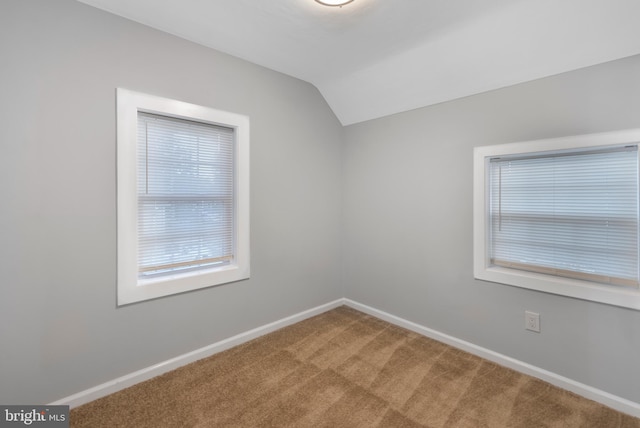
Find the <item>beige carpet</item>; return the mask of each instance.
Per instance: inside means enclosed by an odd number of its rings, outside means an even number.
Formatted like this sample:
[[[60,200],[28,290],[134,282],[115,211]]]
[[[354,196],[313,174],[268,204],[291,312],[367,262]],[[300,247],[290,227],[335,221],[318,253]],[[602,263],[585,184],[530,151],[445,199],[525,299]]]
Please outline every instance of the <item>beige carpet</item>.
[[[71,427],[418,427],[640,427],[639,420],[548,384],[346,307],[341,307],[315,317],[74,409],[71,413]]]

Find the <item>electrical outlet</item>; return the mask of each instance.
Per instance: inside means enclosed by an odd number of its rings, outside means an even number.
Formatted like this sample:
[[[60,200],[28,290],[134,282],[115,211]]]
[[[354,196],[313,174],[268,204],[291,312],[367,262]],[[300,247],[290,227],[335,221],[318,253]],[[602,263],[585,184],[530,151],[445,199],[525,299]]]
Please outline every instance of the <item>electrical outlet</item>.
[[[525,311],[525,328],[528,330],[540,333],[540,318],[538,313],[533,312],[529,311]]]

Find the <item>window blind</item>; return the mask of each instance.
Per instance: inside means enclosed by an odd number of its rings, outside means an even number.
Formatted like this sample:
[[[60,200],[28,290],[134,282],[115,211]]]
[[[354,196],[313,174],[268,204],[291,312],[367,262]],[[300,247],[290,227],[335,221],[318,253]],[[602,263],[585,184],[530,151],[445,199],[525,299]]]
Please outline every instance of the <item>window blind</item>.
[[[490,219],[489,244],[490,262],[494,265],[625,286],[638,286],[638,159],[637,146],[572,152],[547,153],[542,155],[502,157],[489,160],[489,208]]]
[[[140,277],[163,274],[230,263],[234,256],[234,129],[230,128],[139,112],[138,117],[138,168],[137,181],[138,203],[138,264]]]

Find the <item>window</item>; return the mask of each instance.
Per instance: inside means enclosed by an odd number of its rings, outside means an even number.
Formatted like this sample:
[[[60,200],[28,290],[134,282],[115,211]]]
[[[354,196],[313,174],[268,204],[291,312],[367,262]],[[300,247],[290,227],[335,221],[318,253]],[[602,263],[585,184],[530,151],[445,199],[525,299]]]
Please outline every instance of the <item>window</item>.
[[[122,305],[249,278],[249,122],[248,117],[118,88],[117,96],[118,114],[118,304]]]
[[[632,308],[640,309],[639,214],[639,197],[638,146],[640,130],[625,131],[482,147],[475,148],[474,156],[474,275],[479,279]]]

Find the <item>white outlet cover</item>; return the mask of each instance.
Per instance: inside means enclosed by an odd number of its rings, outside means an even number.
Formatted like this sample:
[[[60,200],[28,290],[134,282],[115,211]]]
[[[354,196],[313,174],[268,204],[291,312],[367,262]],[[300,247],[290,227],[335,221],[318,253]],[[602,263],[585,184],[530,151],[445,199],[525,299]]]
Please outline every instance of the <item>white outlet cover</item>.
[[[525,311],[525,328],[528,330],[536,332],[540,332],[540,325],[539,314],[534,312],[529,311]]]

